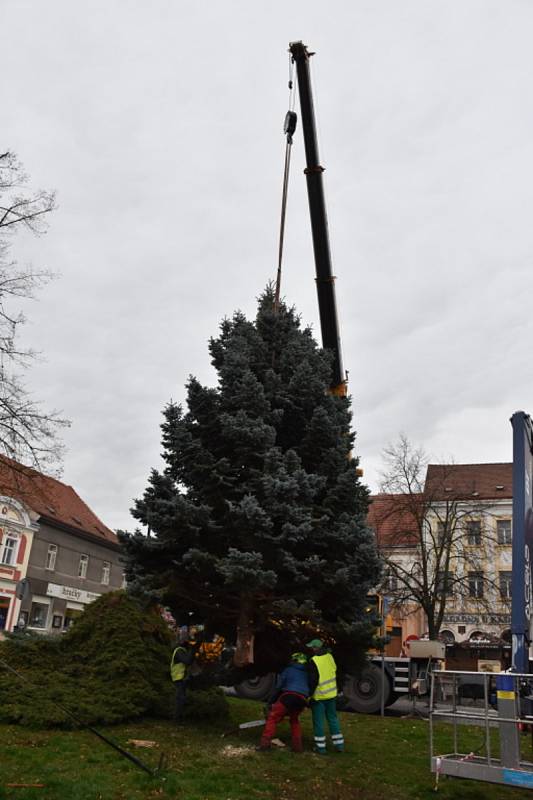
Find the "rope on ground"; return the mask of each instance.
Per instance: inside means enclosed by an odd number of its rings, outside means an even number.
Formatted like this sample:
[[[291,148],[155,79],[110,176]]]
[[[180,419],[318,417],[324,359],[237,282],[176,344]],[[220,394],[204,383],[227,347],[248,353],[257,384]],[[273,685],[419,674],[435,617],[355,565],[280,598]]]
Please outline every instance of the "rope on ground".
[[[163,763],[163,758],[160,759],[160,766],[155,770],[150,768],[135,756],[82,720],[70,710],[56,701],[53,701],[47,698],[50,703],[61,710],[80,725],[83,728],[87,729],[111,747],[144,771],[154,777],[156,776]],[[21,680],[37,691],[39,691],[39,687],[8,664],[4,659],[0,659],[0,665],[15,675]]]

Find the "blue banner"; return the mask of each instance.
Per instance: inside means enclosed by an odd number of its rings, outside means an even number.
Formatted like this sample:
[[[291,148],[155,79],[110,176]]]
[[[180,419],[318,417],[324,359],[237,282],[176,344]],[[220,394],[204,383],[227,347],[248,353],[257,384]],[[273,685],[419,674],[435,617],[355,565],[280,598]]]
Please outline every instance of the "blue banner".
[[[515,671],[523,673],[529,673],[529,653],[532,585],[531,580],[531,566],[533,562],[533,456],[532,452],[533,432],[531,418],[522,411],[517,411],[510,417],[513,430],[513,507],[512,540],[512,664]]]

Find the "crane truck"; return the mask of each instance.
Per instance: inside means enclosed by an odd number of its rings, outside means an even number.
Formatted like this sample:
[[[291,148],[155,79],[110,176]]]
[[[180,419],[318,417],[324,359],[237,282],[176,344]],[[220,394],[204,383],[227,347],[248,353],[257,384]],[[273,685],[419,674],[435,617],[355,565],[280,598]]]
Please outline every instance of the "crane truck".
[[[296,68],[306,163],[305,169],[313,245],[322,346],[333,354],[333,364],[330,391],[332,395],[343,396],[347,395],[347,381],[343,366],[340,335],[335,292],[335,278],[333,274],[323,179],[324,169],[320,161],[309,61],[312,54],[301,40],[289,44],[290,59]],[[347,708],[364,713],[376,713],[382,705],[387,706],[416,686],[419,693],[426,687],[425,678],[428,666],[432,659],[442,659],[445,646],[438,642],[421,642],[409,658],[371,656],[366,664],[356,675],[347,675],[344,680],[343,693]],[[252,677],[235,686],[238,696],[253,699],[264,699],[270,692],[275,676],[270,673]],[[291,145],[296,125],[296,113],[289,110],[285,122],[285,132]]]

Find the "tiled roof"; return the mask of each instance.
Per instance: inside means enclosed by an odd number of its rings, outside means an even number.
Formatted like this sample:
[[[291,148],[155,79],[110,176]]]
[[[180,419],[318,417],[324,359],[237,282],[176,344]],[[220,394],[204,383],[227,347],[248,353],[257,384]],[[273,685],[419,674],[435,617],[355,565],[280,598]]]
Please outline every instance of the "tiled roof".
[[[381,494],[371,496],[369,510],[366,523],[375,530],[378,547],[383,548],[416,546],[418,539],[418,532],[419,528],[416,517],[417,495]]]
[[[433,502],[443,500],[479,502],[489,500],[512,499],[512,463],[485,463],[478,464],[428,465],[423,495],[379,494],[372,496],[367,519],[368,525],[375,530],[378,546],[384,548],[413,546],[417,544],[419,525],[417,521],[417,510],[422,514]]]
[[[443,500],[449,497],[465,500],[471,499],[486,500],[508,499],[512,498],[512,463],[484,463],[478,464],[428,465],[425,486],[425,492],[435,498],[441,495]]]
[[[56,522],[61,526],[65,525],[84,534],[88,534],[98,540],[117,545],[118,539],[115,533],[107,528],[79,496],[73,488],[52,477],[40,473],[33,469],[16,463],[5,457],[0,457],[0,494],[19,500],[35,512],[52,526]]]

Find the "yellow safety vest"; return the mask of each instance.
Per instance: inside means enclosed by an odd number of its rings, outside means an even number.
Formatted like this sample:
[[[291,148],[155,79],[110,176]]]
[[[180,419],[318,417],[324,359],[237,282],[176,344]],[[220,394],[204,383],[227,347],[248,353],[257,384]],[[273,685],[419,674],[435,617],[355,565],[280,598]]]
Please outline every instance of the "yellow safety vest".
[[[313,656],[311,660],[315,663],[319,673],[318,684],[312,698],[314,700],[324,700],[331,699],[337,696],[336,665],[334,658],[329,652],[325,654]]]
[[[170,671],[171,677],[174,682],[183,680],[185,676],[186,669],[186,665],[180,662],[174,664],[174,659],[177,652],[180,650],[185,652],[185,648],[180,646],[173,651],[170,667]]]

